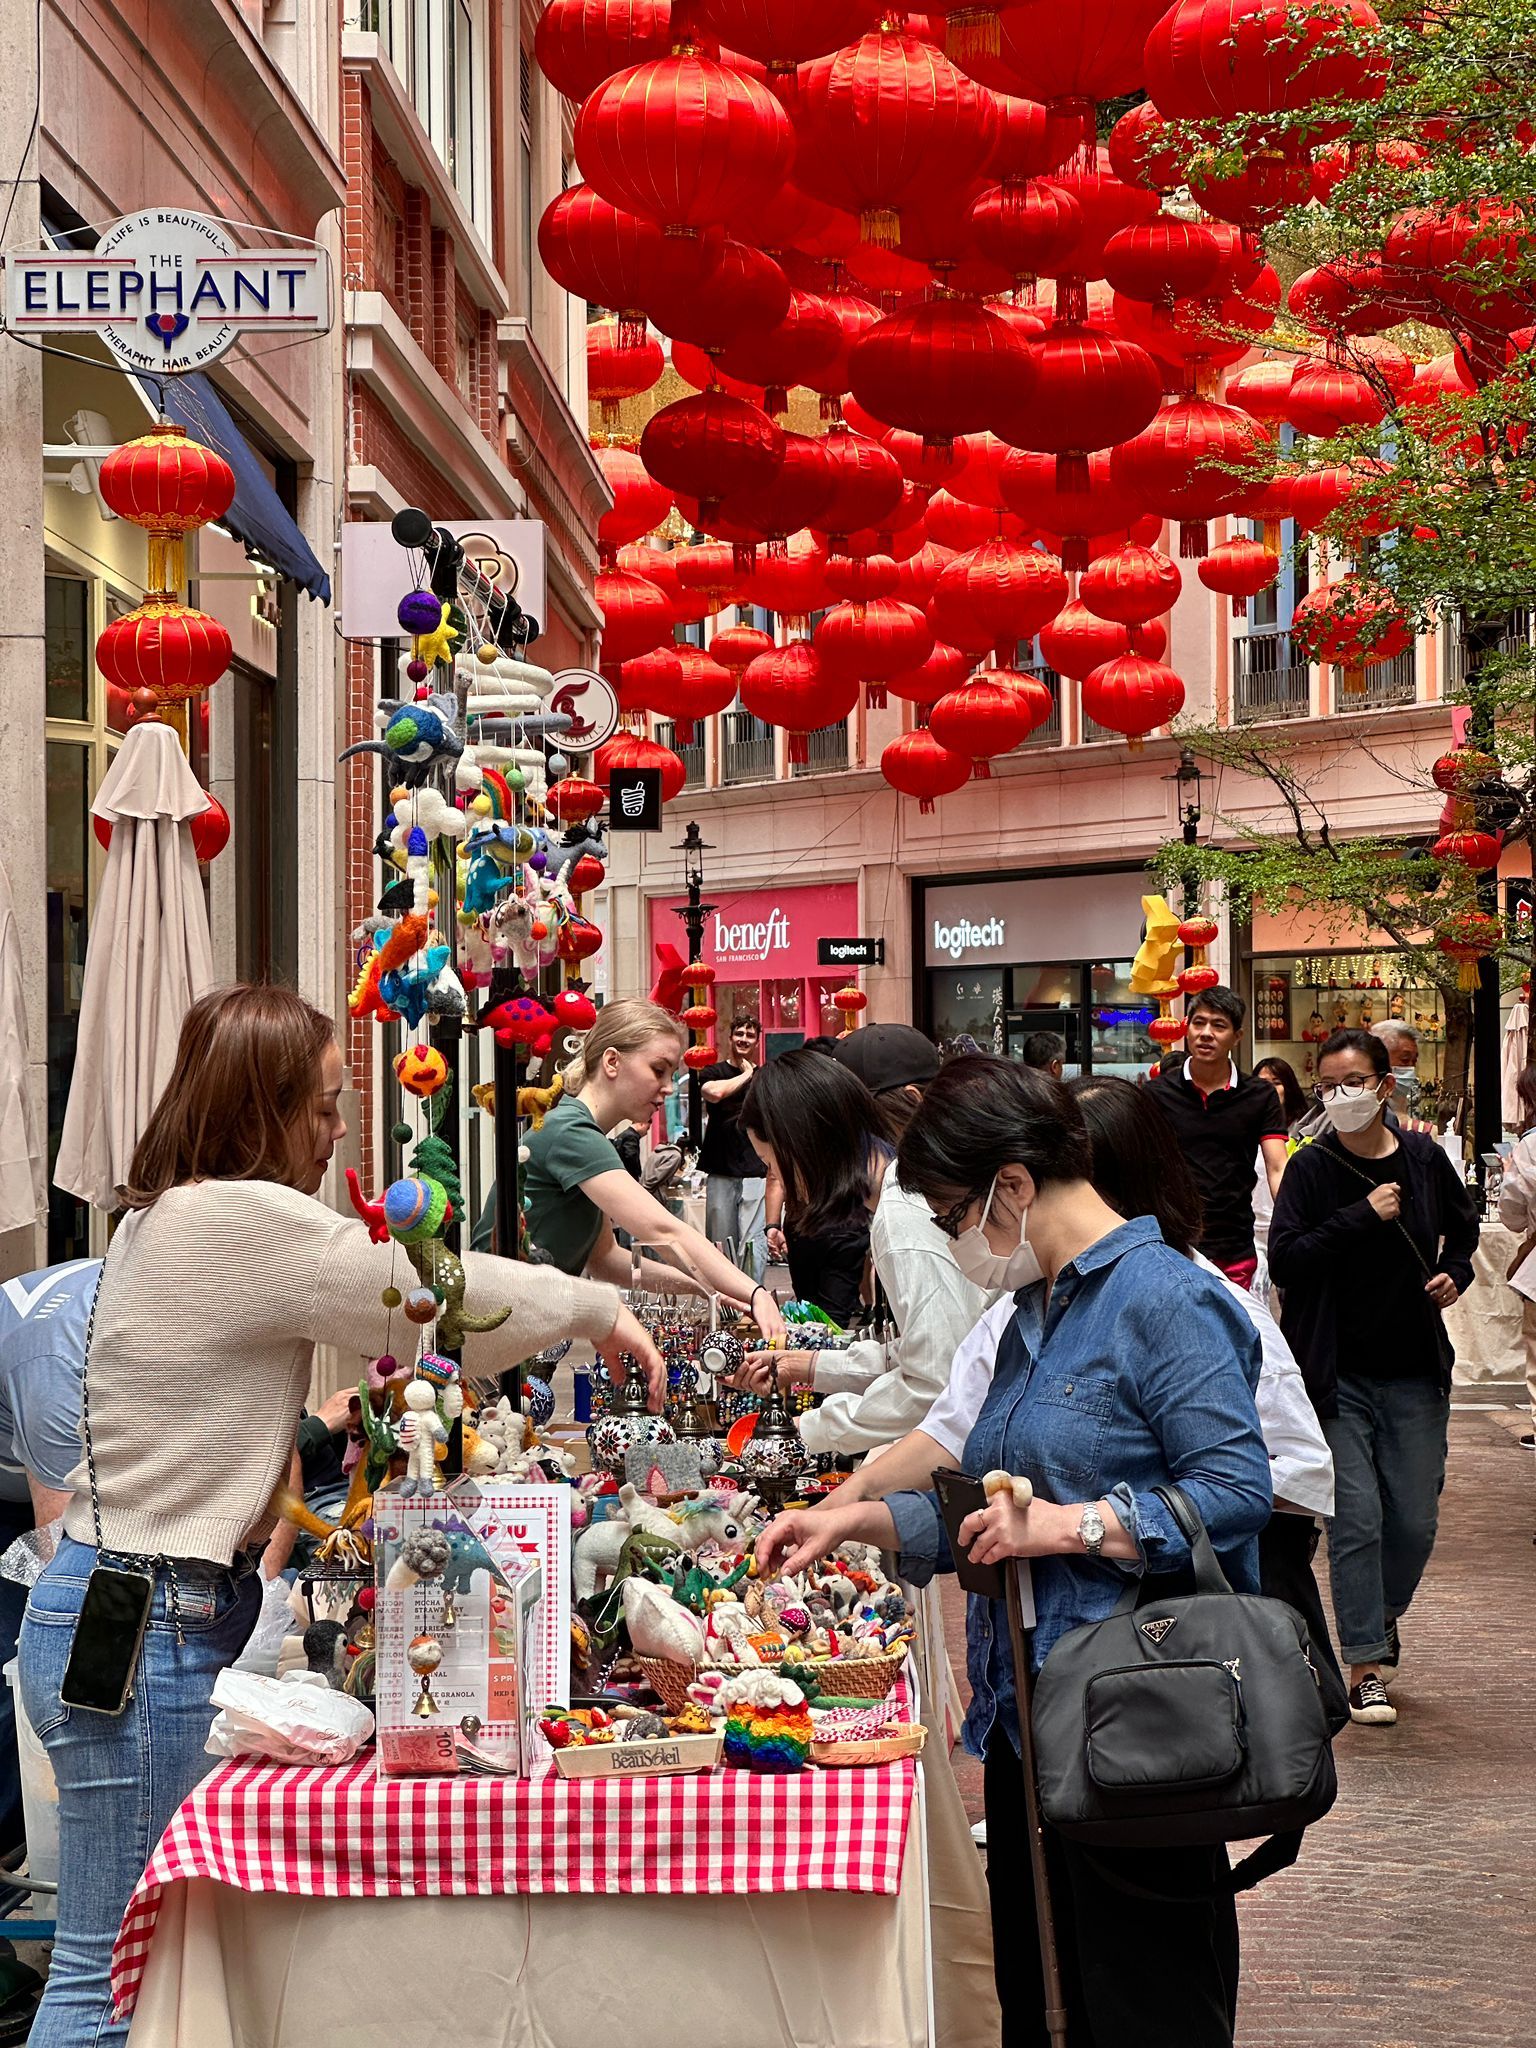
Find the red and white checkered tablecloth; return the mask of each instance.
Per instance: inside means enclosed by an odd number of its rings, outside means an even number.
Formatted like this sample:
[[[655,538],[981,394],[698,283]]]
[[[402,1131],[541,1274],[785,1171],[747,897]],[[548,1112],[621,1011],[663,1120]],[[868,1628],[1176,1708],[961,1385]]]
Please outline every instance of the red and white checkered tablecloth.
[[[128,1905],[114,1951],[112,1981],[117,2010],[125,2017],[135,2005],[165,1887],[200,1876],[246,1891],[337,1897],[570,1893],[767,1893],[809,1890],[897,1894],[915,1779],[915,1762],[771,1775],[733,1768],[670,1777],[564,1780],[547,1764],[528,1780],[481,1777],[384,1779],[370,1750],[347,1766],[303,1768],[239,1761],[223,1764],[198,1786],[173,1817]]]

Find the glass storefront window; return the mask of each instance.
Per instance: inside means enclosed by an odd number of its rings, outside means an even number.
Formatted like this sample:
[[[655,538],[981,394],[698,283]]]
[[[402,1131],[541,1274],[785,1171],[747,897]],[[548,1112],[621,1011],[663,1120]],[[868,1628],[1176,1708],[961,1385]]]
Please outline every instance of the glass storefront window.
[[[932,1034],[943,1050],[952,1048],[960,1038],[969,1038],[983,1053],[1004,1051],[1003,969],[991,965],[933,970],[930,975]]]
[[[89,1207],[52,1186],[52,1171],[57,1158],[75,1058],[88,934],[90,751],[85,745],[51,741],[46,746],[47,813],[48,1151],[50,1175],[48,1245],[50,1262],[89,1255]]]
[[[70,577],[49,574],[45,579],[45,660],[47,717],[82,721],[89,718],[89,591],[86,582]]]
[[[1444,1070],[1446,1023],[1442,993],[1432,984],[1415,983],[1390,950],[1371,954],[1270,955],[1253,958],[1250,1016],[1255,1064],[1268,1056],[1280,1056],[1290,1062],[1305,1087],[1315,1080],[1317,1047],[1333,1030],[1346,1027],[1367,1029],[1389,1019],[1408,1023],[1419,1036],[1418,1072],[1427,1092],[1417,1113],[1431,1115]]]
[[[1130,990],[1131,961],[1097,964],[1089,968],[1091,1066],[1094,1073],[1116,1075],[1139,1080],[1161,1056],[1161,1050],[1147,1034],[1147,1025],[1156,1014],[1155,1002]]]

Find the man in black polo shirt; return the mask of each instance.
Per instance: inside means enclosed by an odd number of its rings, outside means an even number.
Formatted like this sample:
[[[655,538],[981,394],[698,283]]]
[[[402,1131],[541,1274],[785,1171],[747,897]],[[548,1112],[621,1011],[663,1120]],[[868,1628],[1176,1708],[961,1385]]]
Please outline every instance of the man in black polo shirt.
[[[1234,1053],[1245,1015],[1244,1001],[1230,989],[1217,986],[1195,997],[1187,1013],[1186,1057],[1174,1056],[1148,1083],[1173,1127],[1177,1142],[1195,1177],[1205,1208],[1200,1250],[1240,1286],[1249,1286],[1257,1268],[1252,1197],[1260,1159],[1272,1192],[1277,1191],[1286,1160],[1286,1127],[1274,1086],[1239,1072]]]

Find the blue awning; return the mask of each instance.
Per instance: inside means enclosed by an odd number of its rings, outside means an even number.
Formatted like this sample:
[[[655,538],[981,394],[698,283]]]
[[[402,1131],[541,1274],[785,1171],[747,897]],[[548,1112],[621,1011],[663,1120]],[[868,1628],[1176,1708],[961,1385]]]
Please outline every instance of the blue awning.
[[[296,582],[310,596],[331,603],[331,580],[280,498],[265,470],[208,378],[197,371],[174,377],[138,377],[150,399],[193,438],[221,454],[235,472],[236,486],[233,502],[220,523],[253,554]]]

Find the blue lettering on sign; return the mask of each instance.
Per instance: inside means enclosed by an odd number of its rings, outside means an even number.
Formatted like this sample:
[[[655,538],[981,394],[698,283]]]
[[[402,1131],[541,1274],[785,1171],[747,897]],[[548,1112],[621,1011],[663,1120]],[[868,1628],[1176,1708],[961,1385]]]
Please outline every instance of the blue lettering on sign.
[[[90,269],[86,274],[86,298],[87,308],[92,311],[105,312],[110,310],[109,287],[109,273],[103,270]]]
[[[195,314],[206,299],[221,311],[226,311],[226,303],[216,279],[212,273],[205,271],[199,282],[191,303],[191,309]]]
[[[259,287],[246,272],[236,269],[234,277],[234,309],[238,314],[242,301],[242,292],[246,290],[263,311],[270,310],[270,277],[263,273]]]
[[[287,283],[287,309],[291,312],[296,310],[298,282],[306,273],[302,268],[281,268],[275,274]]]
[[[45,312],[48,308],[47,291],[47,281],[44,275],[38,272],[26,272],[24,283],[24,310],[30,312]]]
[[[149,285],[152,310],[160,304],[162,297],[170,301],[178,309],[182,307],[183,291],[183,275],[179,272],[167,281],[156,275],[151,275]]]
[[[129,298],[141,299],[144,287],[143,275],[133,270],[124,270],[119,273],[118,284],[119,310],[127,311]]]
[[[57,274],[56,297],[56,310],[62,312],[73,312],[81,310],[80,302],[67,299],[65,295],[65,273],[61,271]]]

